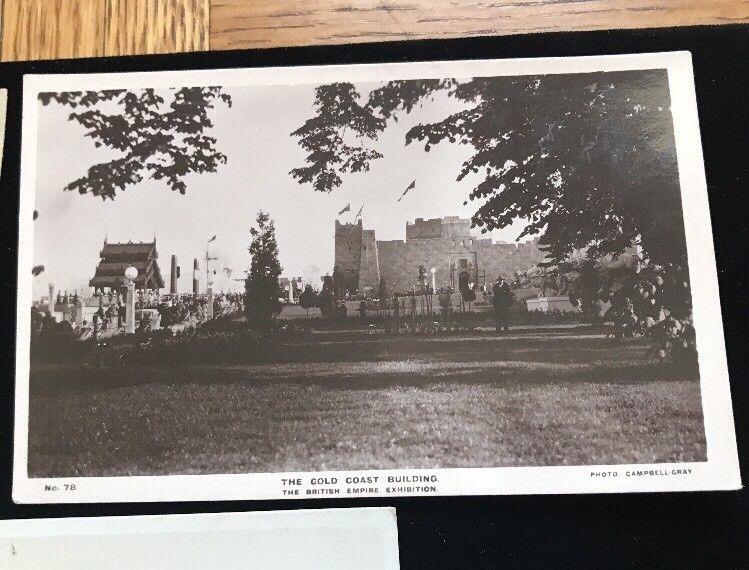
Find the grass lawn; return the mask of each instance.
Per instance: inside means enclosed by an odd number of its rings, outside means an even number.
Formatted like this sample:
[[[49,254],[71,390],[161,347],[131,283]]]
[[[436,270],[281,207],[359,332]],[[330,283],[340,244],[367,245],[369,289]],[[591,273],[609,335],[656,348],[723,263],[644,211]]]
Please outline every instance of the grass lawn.
[[[266,364],[115,371],[36,370],[32,375],[28,471],[31,477],[229,473],[386,468],[471,467],[534,465],[565,465],[705,461],[706,451],[698,380],[642,358],[643,347],[635,344],[614,347],[596,338],[489,339],[474,341],[459,338],[426,340],[382,339],[374,341],[359,339],[319,346],[317,351],[298,344],[279,352],[279,362]]]

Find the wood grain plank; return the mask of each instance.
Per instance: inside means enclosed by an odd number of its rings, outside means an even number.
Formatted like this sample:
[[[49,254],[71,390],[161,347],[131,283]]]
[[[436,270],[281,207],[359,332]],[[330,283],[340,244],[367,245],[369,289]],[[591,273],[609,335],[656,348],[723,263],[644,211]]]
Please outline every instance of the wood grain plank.
[[[749,22],[749,0],[150,0],[0,0],[2,7],[2,35],[0,59],[12,60],[154,53],[222,49],[342,43],[406,39],[493,35],[554,31],[671,26]]]
[[[2,61],[18,60],[157,53],[188,52],[208,49],[209,36],[208,32],[209,0],[3,0]]]
[[[105,28],[104,50],[106,55],[126,55],[202,51],[209,48],[208,20],[209,16],[209,0],[106,0],[107,10]]]
[[[511,34],[539,32],[694,25],[749,22],[749,0],[743,0],[211,0],[210,41],[211,49],[227,49],[346,43],[389,40]]]
[[[103,55],[103,27],[105,4],[100,0],[4,0],[3,9],[2,59],[6,61],[78,57]]]

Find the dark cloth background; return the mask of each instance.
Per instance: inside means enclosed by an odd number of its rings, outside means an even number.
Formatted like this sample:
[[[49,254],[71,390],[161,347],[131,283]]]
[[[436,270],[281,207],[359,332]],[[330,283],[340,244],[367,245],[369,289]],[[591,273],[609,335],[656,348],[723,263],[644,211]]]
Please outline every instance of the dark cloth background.
[[[657,567],[670,566],[724,568],[747,567],[747,501],[745,492],[646,494],[469,497],[104,504],[32,506],[12,504],[11,490],[18,201],[22,74],[27,73],[70,73],[410,61],[588,55],[686,50],[692,52],[717,258],[735,415],[742,467],[746,472],[747,410],[745,327],[747,310],[745,246],[748,237],[746,199],[749,186],[747,151],[747,56],[749,52],[749,26],[723,26],[651,30],[572,33],[359,45],[0,64],[0,86],[10,89],[2,176],[0,180],[2,245],[0,252],[0,341],[2,345],[0,360],[0,518],[56,517],[206,512],[390,505],[397,507],[401,568],[566,567]]]

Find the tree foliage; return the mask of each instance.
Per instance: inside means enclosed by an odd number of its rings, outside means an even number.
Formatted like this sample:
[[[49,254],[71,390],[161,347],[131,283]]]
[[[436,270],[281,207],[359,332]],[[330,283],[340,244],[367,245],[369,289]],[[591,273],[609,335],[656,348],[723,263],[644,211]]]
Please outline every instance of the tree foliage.
[[[520,237],[540,235],[551,262],[561,262],[574,250],[585,249],[592,259],[607,254],[619,254],[638,240],[649,257],[660,263],[678,263],[686,260],[685,240],[673,238],[684,234],[667,75],[665,70],[633,71],[510,77],[485,77],[466,79],[392,81],[370,92],[364,105],[354,85],[337,83],[317,87],[316,114],[294,133],[309,153],[306,166],[290,172],[301,183],[311,183],[315,190],[329,192],[341,185],[341,174],[367,169],[369,161],[382,155],[374,148],[356,155],[356,169],[350,167],[351,148],[341,144],[343,130],[351,129],[370,146],[391,120],[409,112],[438,91],[462,103],[461,109],[434,123],[416,125],[406,133],[406,144],[421,142],[427,152],[441,142],[469,145],[474,152],[458,169],[457,180],[479,173],[480,180],[466,198],[477,203],[472,224],[484,232],[506,227],[520,218],[526,225]]]
[[[670,358],[675,362],[685,365],[693,366],[697,365],[696,337],[692,316],[692,301],[687,267],[681,265],[663,266],[652,265],[645,268],[639,273],[624,281],[620,289],[613,291],[604,291],[603,300],[610,302],[610,308],[604,318],[614,323],[614,334],[619,338],[642,336],[650,339],[652,343],[651,356],[656,356],[662,359]]]
[[[329,275],[325,275],[323,278],[323,284],[322,289],[317,299],[317,306],[320,308],[323,318],[330,318],[333,314],[335,305],[337,301],[336,291],[333,277]]]
[[[299,300],[299,304],[302,308],[306,309],[307,317],[309,317],[309,309],[317,306],[318,300],[318,296],[311,284],[307,284],[304,289],[300,296]]]
[[[302,183],[311,182],[316,191],[329,192],[342,184],[341,173],[367,171],[371,160],[381,158],[382,154],[366,147],[367,139],[373,139],[385,126],[385,121],[373,115],[370,109],[363,107],[359,102],[360,96],[351,83],[335,83],[317,88],[315,104],[316,115],[291,134],[299,139],[299,144],[308,154],[306,159],[308,166],[293,169],[291,175]],[[347,131],[351,136],[346,138]]]
[[[184,178],[191,173],[215,172],[220,164],[226,163],[227,157],[216,149],[216,139],[206,133],[214,126],[209,115],[218,101],[231,106],[231,98],[218,87],[185,87],[166,91],[165,96],[153,89],[40,93],[39,99],[43,106],[55,103],[73,108],[68,120],[79,124],[96,147],[105,147],[117,153],[117,158],[90,167],[84,176],[67,184],[63,190],[95,195],[104,199],[114,199],[117,192],[148,178],[165,182],[171,190],[184,194],[187,188]]]
[[[245,312],[248,322],[255,326],[263,327],[268,325],[272,318],[280,312],[281,304],[279,300],[283,295],[279,282],[279,278],[282,271],[278,258],[278,249],[274,224],[267,213],[260,211],[257,216],[257,227],[250,228],[251,240],[249,251],[251,258],[251,264],[245,283]]]

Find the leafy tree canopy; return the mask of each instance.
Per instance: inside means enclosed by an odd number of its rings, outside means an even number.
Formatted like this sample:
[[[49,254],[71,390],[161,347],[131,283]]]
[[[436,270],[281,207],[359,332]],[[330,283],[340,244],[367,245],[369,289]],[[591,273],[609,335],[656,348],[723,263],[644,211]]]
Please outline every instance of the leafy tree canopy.
[[[484,232],[506,227],[519,218],[526,224],[520,237],[540,235],[552,262],[563,262],[572,250],[586,249],[590,257],[620,253],[638,239],[648,256],[660,263],[680,263],[686,260],[685,240],[673,238],[684,233],[667,74],[665,69],[584,74],[393,81],[370,92],[365,103],[352,83],[336,83],[317,87],[314,116],[292,134],[309,153],[305,166],[290,171],[298,183],[311,183],[316,191],[330,192],[341,185],[341,174],[366,170],[370,161],[383,156],[375,147],[377,137],[391,121],[409,112],[439,90],[463,103],[462,109],[435,123],[414,125],[406,134],[406,144],[421,142],[427,152],[441,142],[470,145],[474,153],[458,169],[457,181],[475,172],[482,177],[466,198],[478,203],[472,222]],[[344,143],[345,132],[354,133],[357,145]]]
[[[278,281],[282,271],[278,258],[278,249],[274,224],[266,212],[260,211],[257,216],[257,227],[250,228],[251,240],[249,251],[251,258],[251,264],[245,284],[245,311],[248,322],[254,325],[265,326],[281,309],[279,299],[283,294]]]
[[[299,305],[303,308],[308,309],[317,306],[318,296],[311,284],[307,284],[304,289],[300,296],[299,301]]]
[[[63,190],[113,199],[116,193],[147,178],[166,182],[169,188],[182,194],[186,192],[185,175],[192,173],[215,172],[219,165],[226,162],[227,157],[215,148],[216,139],[205,133],[214,125],[209,116],[217,101],[231,105],[231,98],[218,87],[187,87],[168,90],[166,97],[152,89],[144,89],[136,91],[118,90],[52,93],[40,93],[39,100],[45,106],[53,102],[75,109],[68,118],[84,128],[86,137],[92,139],[96,147],[106,147],[120,155],[110,161],[90,166],[86,175],[67,184]]]

